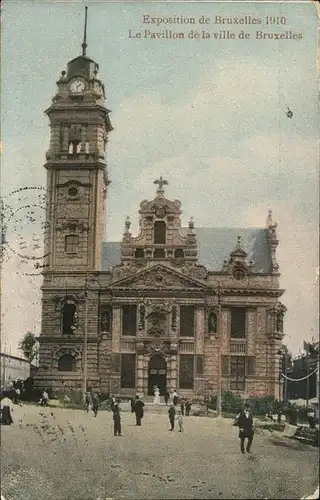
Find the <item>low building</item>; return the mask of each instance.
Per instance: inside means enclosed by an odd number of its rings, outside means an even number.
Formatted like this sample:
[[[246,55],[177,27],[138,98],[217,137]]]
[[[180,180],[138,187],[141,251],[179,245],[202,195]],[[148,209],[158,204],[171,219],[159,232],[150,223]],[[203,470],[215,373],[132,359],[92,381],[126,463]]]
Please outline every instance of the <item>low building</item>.
[[[30,376],[31,370],[31,363],[27,360],[23,358],[18,357],[3,353],[0,353],[1,370],[1,389],[6,390],[12,387],[13,382],[17,380],[24,380]]]

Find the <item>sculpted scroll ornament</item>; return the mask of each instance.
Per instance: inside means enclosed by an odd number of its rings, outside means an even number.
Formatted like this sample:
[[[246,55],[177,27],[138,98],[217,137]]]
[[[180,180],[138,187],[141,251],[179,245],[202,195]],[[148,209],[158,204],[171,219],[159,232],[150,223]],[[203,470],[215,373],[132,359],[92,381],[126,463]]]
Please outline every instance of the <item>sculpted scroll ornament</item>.
[[[201,280],[206,278],[208,273],[207,269],[203,266],[199,265],[194,265],[190,266],[185,266],[181,271],[185,274],[196,279],[197,279]]]

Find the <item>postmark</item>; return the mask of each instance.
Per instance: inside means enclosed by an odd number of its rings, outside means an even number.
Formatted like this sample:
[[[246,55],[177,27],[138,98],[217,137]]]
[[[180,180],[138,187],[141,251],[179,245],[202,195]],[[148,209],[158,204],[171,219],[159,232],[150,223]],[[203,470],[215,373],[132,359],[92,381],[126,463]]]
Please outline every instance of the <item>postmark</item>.
[[[44,254],[44,242],[48,234],[50,222],[46,220],[46,188],[42,186],[24,186],[13,191],[1,200],[2,235],[1,250],[3,264],[9,262],[14,256],[17,260],[17,269],[16,273],[29,276],[41,274],[45,268],[46,264],[46,258],[49,254]]]

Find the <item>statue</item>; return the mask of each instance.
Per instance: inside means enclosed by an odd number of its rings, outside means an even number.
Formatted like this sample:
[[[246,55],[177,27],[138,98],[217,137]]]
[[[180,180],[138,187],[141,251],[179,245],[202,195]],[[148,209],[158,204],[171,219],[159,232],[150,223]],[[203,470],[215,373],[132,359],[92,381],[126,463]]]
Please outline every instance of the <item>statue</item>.
[[[160,404],[160,392],[158,387],[156,386],[154,386],[154,404]]]
[[[217,317],[215,313],[213,312],[211,312],[209,316],[209,333],[216,333],[217,331]]]

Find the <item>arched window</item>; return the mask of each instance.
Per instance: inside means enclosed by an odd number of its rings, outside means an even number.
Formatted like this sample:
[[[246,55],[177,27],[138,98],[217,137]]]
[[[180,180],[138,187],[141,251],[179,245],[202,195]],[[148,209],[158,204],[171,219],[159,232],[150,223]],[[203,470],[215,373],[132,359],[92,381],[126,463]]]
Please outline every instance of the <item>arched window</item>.
[[[217,316],[215,312],[210,312],[208,320],[208,332],[211,333],[216,333],[217,331]]]
[[[109,332],[110,330],[110,314],[108,310],[105,310],[101,312],[100,321],[100,331],[103,332]]]
[[[184,258],[184,250],[182,249],[176,249],[174,252],[174,258]]]
[[[65,334],[69,335],[75,333],[77,326],[77,320],[76,305],[72,302],[68,302],[63,306],[62,313],[62,330],[63,334]]]
[[[135,258],[143,258],[145,257],[144,250],[145,249],[141,249],[139,248],[135,250]]]
[[[154,252],[153,257],[156,258],[165,258],[165,250],[161,248],[159,249],[155,249]]]
[[[76,371],[76,361],[74,357],[70,354],[64,354],[59,358],[58,363],[58,371],[71,372]]]
[[[157,244],[165,244],[166,242],[166,223],[163,221],[156,221],[154,225],[154,243]]]

